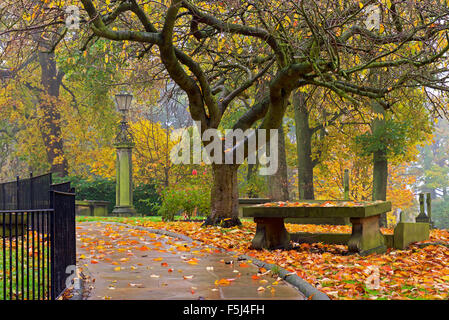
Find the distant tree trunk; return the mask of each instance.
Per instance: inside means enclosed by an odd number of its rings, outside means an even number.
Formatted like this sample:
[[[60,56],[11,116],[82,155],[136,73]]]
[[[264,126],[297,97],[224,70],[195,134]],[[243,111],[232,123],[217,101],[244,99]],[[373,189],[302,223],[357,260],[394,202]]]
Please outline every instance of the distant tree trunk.
[[[381,149],[373,152],[373,187],[372,200],[381,200],[386,201],[387,194],[388,174],[388,163],[387,154],[385,149]],[[372,108],[374,112],[380,114],[381,118],[377,117],[373,120],[372,125],[372,129],[373,135],[380,130],[383,130],[385,125],[385,111],[383,107],[377,102],[372,102]],[[387,215],[383,214],[380,221],[381,226],[385,227],[387,223],[386,216]]]
[[[248,168],[247,175],[246,179],[248,183],[257,175],[257,171],[258,165],[257,163],[255,164],[248,164]],[[255,190],[251,189],[250,189],[247,194],[249,198],[258,198],[259,196],[257,192]],[[257,162],[257,157],[256,160]]]
[[[228,227],[241,224],[241,223],[238,217],[238,189],[237,172],[239,165],[219,164],[212,164],[213,176],[213,184],[211,192],[211,214],[204,223],[204,225],[220,225],[224,227]]]
[[[43,117],[40,123],[40,129],[46,149],[47,159],[51,167],[51,171],[59,174],[63,176],[67,175],[68,166],[64,151],[63,140],[61,134],[61,115],[57,109],[57,105],[59,97],[59,91],[62,81],[63,73],[57,70],[54,51],[48,52],[40,51],[38,55],[41,72],[41,83],[43,91],[39,100],[40,108],[43,113]]]
[[[385,201],[386,199],[387,188],[388,174],[388,161],[385,153],[382,149],[382,151],[378,151],[373,154],[373,200],[381,200]]]
[[[309,113],[306,107],[304,94],[298,91],[292,95],[294,96],[292,100],[294,109],[295,117],[297,151],[298,163],[298,177],[299,199],[314,200],[313,170],[314,166],[312,158],[312,151],[311,144],[313,132],[309,125]]]
[[[384,148],[373,153],[373,200],[386,200],[387,187],[388,179],[388,163],[386,151]],[[377,102],[373,102],[372,108],[374,112],[381,115],[381,118],[377,117],[373,120],[372,125],[372,130],[373,134],[374,134],[384,129],[385,125],[385,111],[383,107],[379,104]]]
[[[275,201],[286,201],[289,199],[288,184],[287,165],[286,161],[285,138],[284,130],[282,124],[278,130],[278,169],[276,173],[268,176],[268,182],[269,198]]]

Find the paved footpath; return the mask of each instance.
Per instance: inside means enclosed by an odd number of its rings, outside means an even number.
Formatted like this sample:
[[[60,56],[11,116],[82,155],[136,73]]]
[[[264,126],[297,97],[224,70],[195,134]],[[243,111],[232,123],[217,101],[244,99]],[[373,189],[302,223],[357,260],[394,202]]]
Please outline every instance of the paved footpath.
[[[77,263],[90,278],[89,284],[91,288],[88,299],[148,300],[181,299],[223,299],[250,300],[265,299],[301,300],[305,297],[293,286],[254,265],[249,261],[237,261],[237,257],[221,252],[197,242],[189,242],[162,235],[116,225],[111,225],[95,222],[84,222],[77,224]]]

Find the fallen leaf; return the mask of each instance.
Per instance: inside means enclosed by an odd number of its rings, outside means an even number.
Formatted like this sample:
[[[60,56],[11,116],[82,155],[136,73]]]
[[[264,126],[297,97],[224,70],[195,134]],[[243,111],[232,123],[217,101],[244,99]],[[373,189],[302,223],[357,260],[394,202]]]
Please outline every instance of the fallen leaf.
[[[215,285],[226,286],[232,284],[230,283],[232,282],[227,279],[221,278],[223,279],[217,280],[215,281]]]

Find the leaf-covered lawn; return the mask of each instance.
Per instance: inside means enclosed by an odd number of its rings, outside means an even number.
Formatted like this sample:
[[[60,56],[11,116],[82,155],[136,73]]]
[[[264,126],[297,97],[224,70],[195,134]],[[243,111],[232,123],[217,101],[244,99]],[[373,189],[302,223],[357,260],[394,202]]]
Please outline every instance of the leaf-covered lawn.
[[[35,298],[37,299],[39,290],[39,297],[47,297],[48,292],[48,283],[50,280],[48,272],[49,269],[47,259],[47,243],[42,236],[38,237],[34,233],[34,245],[35,243],[34,253],[31,245],[32,237],[30,232],[29,239],[29,247],[27,253],[26,246],[26,240],[24,240],[22,253],[22,237],[16,242],[15,238],[10,244],[9,239],[5,240],[5,255],[3,255],[3,242],[0,237],[0,300],[33,299],[33,282]],[[6,285],[6,297],[4,294],[4,289]],[[33,253],[34,255],[34,270],[33,267]],[[39,240],[39,251],[37,249]],[[22,289],[22,279],[23,281],[23,292]],[[12,297],[11,294],[11,287],[12,289]]]
[[[270,263],[275,263],[297,274],[304,279],[329,295],[332,299],[449,299],[449,230],[431,230],[431,238],[427,243],[442,243],[435,245],[421,246],[414,244],[407,250],[390,250],[385,254],[375,254],[364,257],[357,255],[349,255],[346,246],[339,245],[311,244],[299,244],[293,250],[285,251],[250,250],[249,247],[255,231],[255,226],[253,222],[243,221],[243,226],[226,229],[218,227],[202,228],[200,223],[190,222],[160,222],[145,218],[115,218],[116,221],[153,228],[164,229],[184,234],[194,239],[228,250],[246,254]],[[350,232],[351,228],[346,226],[298,225],[286,224],[288,231],[293,232]],[[370,281],[366,286],[366,281],[374,278],[377,272],[379,276],[379,288],[375,289],[376,282]],[[383,229],[383,233],[391,233],[393,230]],[[99,220],[111,220],[111,218],[103,218]]]

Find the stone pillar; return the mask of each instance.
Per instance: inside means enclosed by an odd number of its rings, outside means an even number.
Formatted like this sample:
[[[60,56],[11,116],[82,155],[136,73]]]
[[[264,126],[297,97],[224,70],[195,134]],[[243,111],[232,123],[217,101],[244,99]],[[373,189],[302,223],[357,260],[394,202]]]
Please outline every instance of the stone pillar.
[[[419,196],[419,202],[420,210],[419,214],[415,219],[416,222],[429,222],[428,219],[428,218],[425,212],[425,206],[424,201],[425,203],[425,197],[423,193],[420,193]]]
[[[426,202],[427,216],[428,221],[429,219],[429,224],[432,224],[432,200],[431,196],[432,196],[430,192],[426,193]]]
[[[431,214],[431,193],[426,193],[426,202],[427,216],[430,227],[431,228],[433,228],[433,224]]]
[[[116,167],[116,205],[113,211],[112,210],[113,215],[122,216],[131,216],[136,214],[133,204],[133,192],[132,169],[132,150],[134,146],[130,132],[129,132],[127,123],[123,120],[120,126],[120,130],[116,138],[114,145],[117,150]]]

